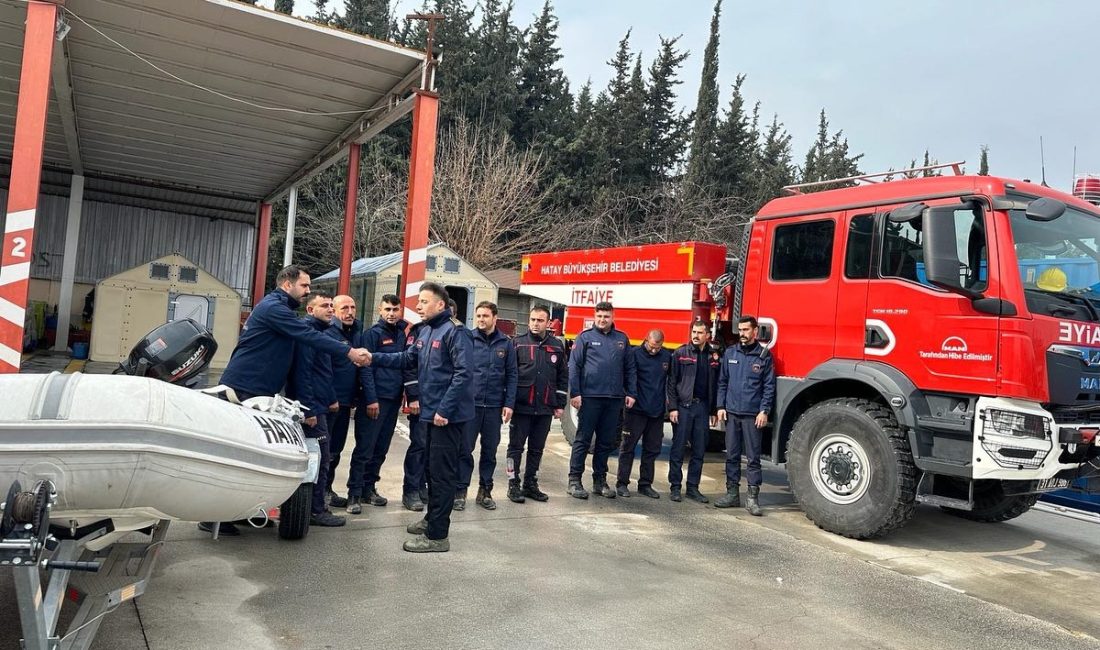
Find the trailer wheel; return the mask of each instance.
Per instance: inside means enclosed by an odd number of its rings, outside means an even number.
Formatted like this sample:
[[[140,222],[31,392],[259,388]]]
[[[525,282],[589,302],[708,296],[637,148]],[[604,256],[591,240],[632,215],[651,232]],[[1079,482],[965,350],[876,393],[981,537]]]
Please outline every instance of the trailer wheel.
[[[942,510],[955,516],[974,521],[993,523],[1008,521],[1025,513],[1037,502],[1039,495],[1034,493],[1030,494],[1018,494],[1006,495],[1003,482],[999,480],[978,480],[974,487],[974,500],[973,507],[970,511],[942,506]],[[1030,487],[1034,490],[1034,482]]]
[[[281,505],[278,526],[278,534],[281,539],[292,540],[298,540],[304,538],[308,533],[310,522],[312,499],[313,483],[302,483],[290,497]]]
[[[908,439],[890,410],[881,403],[859,398],[837,398],[820,403],[807,410],[794,425],[788,444],[787,468],[792,491],[809,519],[822,529],[855,539],[865,539],[881,536],[905,524],[914,512],[916,475]]]

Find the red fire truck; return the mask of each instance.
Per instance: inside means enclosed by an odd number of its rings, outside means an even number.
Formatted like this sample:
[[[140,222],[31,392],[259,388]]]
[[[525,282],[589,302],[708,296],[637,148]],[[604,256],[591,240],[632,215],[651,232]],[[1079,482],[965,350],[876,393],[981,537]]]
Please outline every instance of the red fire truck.
[[[858,539],[883,535],[906,523],[918,502],[937,505],[959,516],[980,521],[1006,521],[1030,509],[1040,493],[1078,481],[1100,489],[1100,211],[1096,206],[1041,185],[992,177],[962,175],[953,163],[956,174],[881,182],[885,175],[859,176],[857,186],[802,195],[802,185],[768,204],[747,224],[741,249],[728,256],[725,247],[696,242],[527,255],[522,258],[522,292],[568,306],[564,335],[571,338],[590,324],[595,303],[606,299],[616,306],[616,325],[638,342],[655,326],[664,329],[670,346],[683,343],[696,316],[708,321],[719,340],[732,340],[732,325],[741,313],[758,316],[762,339],[774,354],[778,377],[777,408],[763,446],[776,463],[786,463],[791,488],[807,516],[823,529]]]

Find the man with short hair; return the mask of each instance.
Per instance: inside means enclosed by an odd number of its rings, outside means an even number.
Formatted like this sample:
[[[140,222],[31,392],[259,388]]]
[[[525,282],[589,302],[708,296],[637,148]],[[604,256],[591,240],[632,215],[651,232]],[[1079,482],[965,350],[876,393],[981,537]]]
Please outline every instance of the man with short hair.
[[[581,332],[576,338],[569,361],[570,403],[579,411],[576,437],[573,442],[570,461],[568,493],[575,498],[587,499],[589,494],[583,487],[582,477],[589,447],[595,434],[596,442],[592,463],[593,491],[598,495],[613,499],[617,493],[606,483],[609,456],[615,445],[615,439],[624,402],[628,409],[634,406],[636,394],[636,373],[629,338],[613,326],[613,304],[601,301],[595,307],[594,326]]]
[[[363,501],[373,506],[385,506],[389,501],[377,492],[376,485],[390,446],[400,411],[405,379],[403,369],[366,366],[360,369],[360,406],[355,413],[355,448],[352,455],[348,486],[348,514],[361,514]],[[406,349],[405,331],[408,325],[401,317],[403,308],[397,295],[384,294],[378,306],[379,320],[361,336],[361,344],[371,352],[400,353]]]
[[[479,475],[479,487],[475,503],[488,510],[494,510],[497,506],[491,495],[502,424],[511,420],[515,403],[517,380],[515,349],[511,340],[497,328],[498,306],[490,301],[482,301],[475,308],[475,330],[471,332],[475,414],[467,426],[465,443],[460,460],[459,484],[454,509],[464,510],[467,490],[471,482],[474,466],[473,449],[480,436]]]
[[[318,439],[321,455],[317,479],[313,485],[310,524],[315,526],[336,527],[345,525],[345,518],[337,516],[327,509],[325,499],[327,476],[330,466],[329,442],[327,428],[327,414],[337,403],[332,384],[332,367],[330,354],[300,344],[295,349],[292,370],[286,388],[286,396],[299,401],[306,410],[302,424],[305,437]],[[331,298],[319,293],[310,295],[306,303],[307,314],[302,320],[316,331],[322,333],[328,329],[333,312],[333,304]]]
[[[773,360],[769,350],[757,341],[758,323],[754,316],[742,316],[738,322],[739,345],[730,346],[723,357],[717,388],[718,405],[717,418],[726,421],[726,463],[727,494],[723,502],[726,508],[739,504],[739,488],[742,450],[747,460],[748,499],[745,506],[751,515],[762,516],[758,500],[762,477],[760,461],[762,430],[768,423],[768,414],[775,404],[776,382]]]
[[[509,480],[508,499],[516,503],[523,503],[527,497],[542,503],[550,498],[540,490],[537,477],[550,428],[553,419],[562,417],[566,403],[569,378],[567,361],[564,346],[561,341],[549,333],[550,309],[543,305],[535,305],[529,313],[528,332],[514,339],[517,361],[517,385],[515,410],[510,427],[506,469]],[[523,452],[527,445],[527,464],[520,480]]]
[[[629,485],[636,448],[640,440],[643,448],[638,485],[638,493],[651,498],[660,498],[652,487],[656,461],[662,446],[666,407],[668,374],[671,355],[664,347],[664,332],[658,328],[649,332],[642,345],[631,349],[636,368],[637,384],[637,398],[633,406],[627,411],[625,421],[628,434],[623,438],[619,451],[616,492],[619,497],[630,497]]]
[[[347,506],[347,500],[334,492],[333,485],[335,476],[346,442],[351,418],[351,414],[359,387],[359,368],[345,359],[332,357],[333,383],[338,404],[337,410],[328,414],[328,427],[331,458],[326,492],[330,505],[335,508]],[[326,334],[339,341],[358,347],[363,323],[357,318],[357,306],[354,299],[347,295],[339,295],[332,299],[335,316]]]
[[[690,441],[692,452],[687,474],[687,497],[703,504],[710,500],[699,491],[705,452],[711,427],[715,424],[714,411],[720,357],[718,349],[711,345],[707,324],[698,319],[691,326],[690,343],[680,346],[673,352],[668,387],[669,418],[675,427],[669,457],[668,477],[671,501],[682,502],[681,485],[683,478],[682,466],[686,443]]]
[[[424,323],[413,346],[400,353],[367,354],[367,362],[384,369],[417,366],[420,392],[420,418],[428,421],[430,491],[426,518],[407,527],[408,532],[417,536],[403,545],[404,551],[417,553],[449,551],[449,527],[457,486],[459,455],[463,442],[465,423],[474,418],[474,389],[471,366],[470,337],[452,322],[451,313],[446,307],[448,295],[444,287],[432,282],[424,282],[418,297],[418,311]]]
[[[311,282],[309,274],[295,264],[281,270],[276,277],[276,288],[256,304],[244,325],[241,335],[219,382],[233,391],[232,399],[241,402],[256,396],[272,396],[280,392],[287,382],[294,355],[295,346],[306,346],[328,354],[345,356],[358,366],[366,362],[368,351],[335,340],[298,318],[296,313],[301,301],[310,294]],[[223,535],[238,535],[239,531],[231,524],[223,523],[218,531]],[[207,532],[213,531],[214,522],[200,522],[199,528]]]

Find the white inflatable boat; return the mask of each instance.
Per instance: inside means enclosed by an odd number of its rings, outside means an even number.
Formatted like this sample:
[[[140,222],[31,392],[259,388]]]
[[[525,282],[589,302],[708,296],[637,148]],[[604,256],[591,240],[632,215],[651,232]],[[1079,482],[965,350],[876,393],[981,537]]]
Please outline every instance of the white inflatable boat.
[[[253,407],[233,404],[203,393],[149,378],[114,375],[51,374],[0,375],[0,485],[5,486],[18,479],[25,487],[46,478],[56,485],[58,500],[49,517],[56,524],[73,527],[110,517],[117,529],[138,527],[162,519],[230,521],[256,516],[283,503],[310,476],[309,457],[293,404],[262,397]]]

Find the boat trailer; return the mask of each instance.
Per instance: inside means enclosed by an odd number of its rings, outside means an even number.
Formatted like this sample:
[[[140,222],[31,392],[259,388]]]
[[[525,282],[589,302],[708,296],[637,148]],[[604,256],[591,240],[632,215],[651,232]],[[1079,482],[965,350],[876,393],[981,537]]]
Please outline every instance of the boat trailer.
[[[50,512],[57,499],[55,487],[50,480],[40,480],[28,491],[23,491],[19,481],[13,482],[1,507],[3,513],[0,525],[0,566],[12,569],[22,632],[21,646],[26,650],[79,650],[89,648],[104,618],[123,603],[144,594],[170,521],[164,520],[134,534],[148,536],[147,541],[115,543],[99,548],[94,542],[115,531],[110,519],[77,528],[66,528],[50,524]],[[75,601],[78,607],[63,636],[56,630],[65,598]]]

